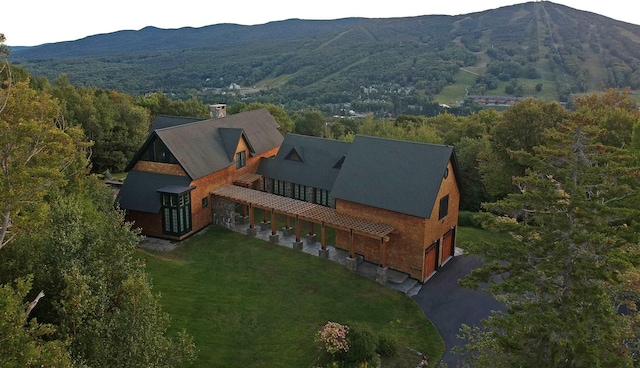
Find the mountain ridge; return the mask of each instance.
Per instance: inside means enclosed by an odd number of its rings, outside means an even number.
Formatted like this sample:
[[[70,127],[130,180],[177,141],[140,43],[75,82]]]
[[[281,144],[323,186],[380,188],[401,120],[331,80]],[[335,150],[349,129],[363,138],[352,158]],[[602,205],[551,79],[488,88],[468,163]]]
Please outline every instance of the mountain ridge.
[[[221,24],[195,28],[189,27],[167,30],[154,27],[90,36],[84,39],[14,51],[10,57],[12,62],[25,68],[35,75],[53,79],[64,73],[73,84],[115,89],[135,95],[161,90],[179,98],[196,97],[212,101],[224,99],[297,104],[301,106],[357,105],[360,110],[406,112],[422,111],[436,100],[451,103],[465,98],[466,94],[532,96],[567,102],[573,94],[597,91],[604,87],[640,89],[640,26],[546,1],[535,1],[461,15],[429,15],[400,18],[346,18],[335,20],[310,20],[292,19],[251,26]],[[229,86],[255,87],[262,92],[242,96],[239,91],[229,91]]]

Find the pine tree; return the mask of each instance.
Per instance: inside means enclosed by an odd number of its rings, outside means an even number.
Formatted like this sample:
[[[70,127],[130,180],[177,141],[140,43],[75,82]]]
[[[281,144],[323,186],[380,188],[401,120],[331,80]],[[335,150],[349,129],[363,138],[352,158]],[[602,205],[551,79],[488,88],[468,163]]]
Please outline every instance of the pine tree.
[[[622,314],[619,307],[619,292],[625,282],[626,272],[636,272],[640,212],[638,198],[639,173],[634,156],[622,149],[603,144],[601,139],[606,132],[587,113],[573,113],[556,128],[545,130],[543,144],[535,147],[533,151],[510,151],[511,156],[528,169],[525,175],[513,179],[519,191],[485,207],[483,222],[488,229],[511,233],[513,240],[507,244],[478,243],[469,246],[468,252],[483,255],[485,263],[462,282],[465,286],[476,287],[482,282],[490,282],[488,290],[507,305],[504,312],[494,314],[485,321],[484,328],[464,327],[463,336],[467,343],[465,351],[473,367],[623,367],[632,365],[633,346],[627,342],[633,341],[633,308]]]

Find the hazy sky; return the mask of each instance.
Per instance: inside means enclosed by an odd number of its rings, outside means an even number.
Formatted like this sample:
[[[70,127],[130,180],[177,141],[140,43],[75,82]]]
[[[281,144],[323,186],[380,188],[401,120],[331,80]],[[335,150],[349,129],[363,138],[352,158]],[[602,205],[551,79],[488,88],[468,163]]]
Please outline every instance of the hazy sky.
[[[252,25],[293,18],[330,20],[348,17],[387,18],[441,14],[452,15],[466,14],[526,2],[522,0],[408,0],[383,1],[375,0],[364,1],[342,0],[295,1],[273,0],[218,1],[188,0],[169,1],[163,0],[115,0],[103,1],[81,0],[14,0],[5,2],[0,8],[0,33],[4,33],[10,46],[31,46],[47,43],[76,40],[87,36],[124,30],[138,30],[147,26],[162,28],[198,27],[222,23]],[[640,25],[640,14],[634,1],[625,0],[556,0],[552,2],[599,14],[618,20]]]

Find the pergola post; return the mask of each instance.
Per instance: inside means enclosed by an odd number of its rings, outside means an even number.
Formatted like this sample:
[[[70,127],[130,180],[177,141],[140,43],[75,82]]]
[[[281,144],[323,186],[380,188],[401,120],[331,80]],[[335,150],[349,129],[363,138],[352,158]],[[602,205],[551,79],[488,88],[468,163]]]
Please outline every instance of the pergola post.
[[[308,221],[309,227],[309,232],[307,235],[307,243],[312,244],[316,242],[316,235],[314,232],[314,222],[310,221]]]
[[[278,243],[279,241],[279,235],[278,237],[276,226],[277,226],[276,211],[272,207],[271,212],[271,234],[268,240],[272,243]]]
[[[249,228],[247,228],[247,235],[254,236],[257,234],[256,228],[255,227],[255,223],[254,208],[251,203],[248,206],[249,224]]]
[[[354,234],[353,229],[349,229],[349,255],[346,259],[346,266],[349,270],[354,271],[356,271],[358,265],[358,261],[356,257],[354,257]]]
[[[384,238],[380,238],[380,256],[381,262],[376,272],[376,281],[382,284],[386,284],[388,280],[387,254],[387,248],[386,243]]]
[[[296,250],[302,250],[303,248],[303,244],[301,240],[300,229],[300,221],[299,216],[296,215],[295,222],[294,227],[295,225],[295,240],[293,243],[293,249]]]
[[[321,224],[321,247],[319,250],[319,257],[324,259],[328,259],[329,257],[329,251],[326,247],[326,226],[324,220]]]
[[[289,237],[287,236],[291,235],[290,216],[287,214],[285,214],[285,226],[282,231],[284,237]]]

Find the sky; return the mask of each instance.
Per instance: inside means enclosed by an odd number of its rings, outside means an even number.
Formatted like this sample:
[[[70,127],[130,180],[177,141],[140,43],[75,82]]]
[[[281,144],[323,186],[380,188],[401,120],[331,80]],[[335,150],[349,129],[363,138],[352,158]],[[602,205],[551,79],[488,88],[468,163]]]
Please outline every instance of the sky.
[[[406,17],[428,15],[457,15],[483,11],[526,2],[525,0],[408,0],[381,1],[377,0],[328,0],[316,1],[270,0],[219,1],[187,0],[172,1],[160,0],[116,0],[102,1],[80,0],[21,0],[5,2],[0,8],[0,33],[4,33],[7,46],[32,46],[48,43],[78,40],[88,36],[125,30],[138,30],[148,26],[169,29],[185,27],[199,27],[223,23],[253,25],[294,18],[330,20],[348,17],[381,18]],[[640,26],[640,12],[627,0],[554,0],[553,2]]]

